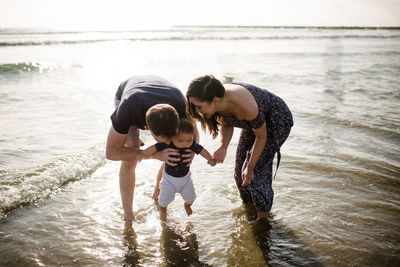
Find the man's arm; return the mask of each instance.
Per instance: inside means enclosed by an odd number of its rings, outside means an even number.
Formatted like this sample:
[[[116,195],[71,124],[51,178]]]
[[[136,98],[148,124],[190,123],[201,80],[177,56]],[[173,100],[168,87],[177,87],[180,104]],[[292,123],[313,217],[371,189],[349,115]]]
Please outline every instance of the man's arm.
[[[123,161],[140,160],[141,158],[141,150],[139,149],[128,148],[124,146],[127,139],[127,134],[121,134],[116,131],[113,127],[111,127],[108,135],[106,147],[106,158],[110,160],[119,161]]]
[[[150,146],[144,150],[142,152],[142,158],[145,159],[154,158],[153,154],[157,152],[156,145],[151,145],[153,146]]]
[[[106,150],[106,158],[110,160],[119,161],[125,161],[138,160],[138,161],[143,159],[142,153],[143,151],[138,148],[136,149],[125,147],[124,146],[128,135],[120,134],[111,126],[108,137],[107,141]],[[171,166],[175,166],[176,164],[175,162],[181,160],[178,158],[172,157],[180,154],[177,150],[170,148],[161,151],[148,156],[147,158],[156,159],[165,162]]]

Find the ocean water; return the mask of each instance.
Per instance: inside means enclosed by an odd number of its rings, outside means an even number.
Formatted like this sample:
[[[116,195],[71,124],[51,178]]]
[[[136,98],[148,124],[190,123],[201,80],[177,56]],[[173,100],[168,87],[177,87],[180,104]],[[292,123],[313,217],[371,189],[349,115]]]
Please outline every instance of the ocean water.
[[[0,210],[0,266],[328,266],[400,266],[400,78],[400,29],[361,29],[233,27],[174,27],[162,30],[106,32],[74,31],[54,31],[46,29],[0,29]],[[169,207],[168,225],[159,224],[157,207],[151,198],[160,162],[149,160],[141,162],[137,169],[134,209],[137,220],[131,226],[124,224],[118,181],[119,162],[107,161],[104,156],[107,133],[111,125],[109,117],[113,111],[113,96],[120,82],[132,75],[147,73],[159,74],[174,83],[185,93],[189,82],[200,75],[212,74],[222,80],[227,76],[265,88],[282,97],[293,112],[295,124],[289,138],[282,148],[282,161],[273,185],[275,197],[268,224],[263,227],[253,223],[255,216],[253,208],[242,204],[233,179],[235,149],[240,131],[236,128],[225,163],[212,168],[200,157],[196,157],[192,165],[193,178],[198,197],[193,206],[194,215],[187,218],[179,195]],[[211,153],[218,147],[218,141],[201,132],[201,142]],[[146,146],[155,142],[148,132],[141,132]]]

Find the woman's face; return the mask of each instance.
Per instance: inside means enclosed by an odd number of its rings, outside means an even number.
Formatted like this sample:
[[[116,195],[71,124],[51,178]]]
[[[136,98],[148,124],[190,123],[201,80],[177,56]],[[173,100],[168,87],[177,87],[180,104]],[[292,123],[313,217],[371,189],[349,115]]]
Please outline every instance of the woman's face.
[[[209,118],[216,112],[215,105],[214,101],[213,101],[210,103],[206,101],[201,101],[195,97],[189,97],[189,101],[194,105],[195,109],[196,112],[201,114],[206,117]]]

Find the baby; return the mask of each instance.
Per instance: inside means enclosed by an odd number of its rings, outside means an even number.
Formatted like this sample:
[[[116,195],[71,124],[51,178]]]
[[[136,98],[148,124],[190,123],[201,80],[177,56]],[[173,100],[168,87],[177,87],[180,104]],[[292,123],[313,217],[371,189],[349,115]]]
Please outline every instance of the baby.
[[[191,149],[194,153],[199,154],[206,159],[211,166],[215,166],[216,162],[208,151],[194,140],[195,130],[193,121],[186,119],[180,119],[177,135],[173,137],[170,144],[164,143],[157,143],[149,147],[143,151],[143,157],[148,157],[153,154],[168,148],[172,148],[179,151],[180,155],[178,157],[182,160],[175,162],[176,166],[165,164],[165,167],[160,184],[160,194],[158,198],[160,216],[160,220],[164,222],[166,221],[167,213],[167,207],[174,199],[176,193],[180,193],[184,201],[184,207],[188,216],[189,216],[193,213],[191,207],[196,197],[194,186],[191,177],[190,167],[189,167],[187,162],[183,162],[182,154],[190,153],[186,151]]]

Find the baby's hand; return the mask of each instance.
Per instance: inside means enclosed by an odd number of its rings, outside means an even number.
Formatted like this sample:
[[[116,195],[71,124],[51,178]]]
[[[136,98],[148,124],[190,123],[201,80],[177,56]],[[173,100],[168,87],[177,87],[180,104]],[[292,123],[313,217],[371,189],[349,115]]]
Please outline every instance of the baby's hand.
[[[215,159],[212,159],[208,161],[208,164],[212,166],[215,166],[217,162],[216,161]]]

